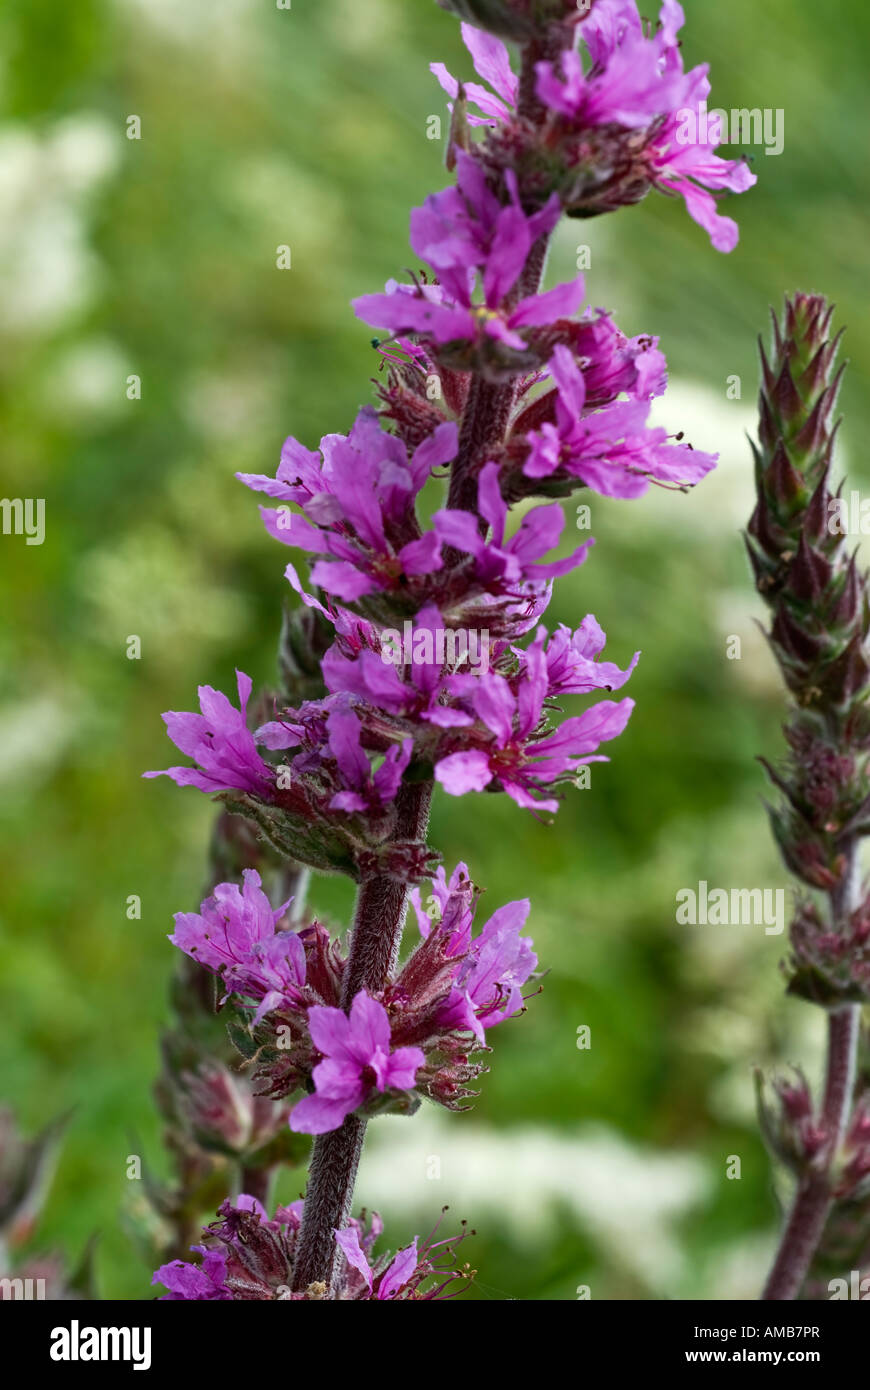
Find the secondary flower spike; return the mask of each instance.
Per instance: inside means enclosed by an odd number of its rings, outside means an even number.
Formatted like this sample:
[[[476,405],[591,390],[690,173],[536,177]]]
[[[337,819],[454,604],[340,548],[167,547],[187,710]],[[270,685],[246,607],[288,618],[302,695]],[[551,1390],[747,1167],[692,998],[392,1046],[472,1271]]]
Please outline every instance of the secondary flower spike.
[[[826,1010],[827,1044],[824,1087],[817,1102],[802,1074],[797,1085],[775,1084],[776,1104],[771,1107],[760,1084],[761,1125],[773,1154],[791,1169],[796,1181],[791,1208],[763,1296],[776,1302],[797,1299],[839,1255],[837,1232],[844,1205],[860,1193],[867,1172],[866,1115],[870,1091],[856,1064],[861,1004],[868,999],[866,960],[868,901],[859,858],[861,838],[870,832],[870,799],[867,794],[870,741],[870,588],[836,519],[840,494],[830,492],[836,424],[834,414],[842,371],[836,366],[839,338],[831,335],[833,308],[822,296],[799,293],[787,299],[782,321],[774,318],[772,352],[761,349],[762,375],[758,447],[754,447],[757,503],[745,538],[758,590],[773,615],[768,639],[791,699],[785,734],[789,752],[778,767],[761,759],[778,796],[768,814],[785,864],[803,886],[791,928],[790,991]]]

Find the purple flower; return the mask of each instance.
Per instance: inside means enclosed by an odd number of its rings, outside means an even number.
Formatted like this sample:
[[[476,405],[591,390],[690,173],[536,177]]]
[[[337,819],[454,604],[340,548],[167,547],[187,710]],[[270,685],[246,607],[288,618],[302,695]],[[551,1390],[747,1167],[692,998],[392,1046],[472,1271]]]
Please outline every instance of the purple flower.
[[[655,118],[682,101],[686,87],[675,33],[685,20],[680,6],[673,0],[666,0],[662,8],[663,28],[647,38],[635,4],[616,0],[599,0],[580,30],[595,64],[586,75],[578,51],[569,49],[562,56],[562,80],[557,76],[551,63],[541,61],[537,66],[537,92],[541,102],[582,127],[613,124],[629,129],[644,128]]]
[[[682,196],[689,215],[709,234],[714,248],[725,253],[732,251],[739,240],[739,230],[735,220],[718,214],[715,197],[708,190],[728,190],[738,193],[746,191],[758,181],[744,160],[724,160],[713,152],[722,141],[718,120],[711,120],[705,125],[700,116],[702,105],[711,91],[705,64],[690,73],[691,85],[681,109],[670,114],[652,136],[647,147],[646,159],[658,187]]]
[[[375,771],[362,747],[360,721],[352,711],[335,709],[327,720],[329,750],[336,762],[339,773],[347,788],[336,793],[330,801],[330,808],[350,813],[382,808],[394,800],[404,771],[410,760],[413,740],[409,739],[390,746],[380,766]]]
[[[375,1282],[372,1268],[361,1245],[357,1228],[353,1225],[334,1232],[336,1241],[349,1265],[363,1275],[370,1297],[380,1300],[388,1300],[398,1295],[409,1282],[417,1270],[419,1262],[416,1237],[411,1245],[398,1252],[392,1261]]]
[[[285,769],[289,787],[312,798],[305,806],[314,806],[318,816],[326,816],[331,810],[349,814],[367,812],[375,816],[381,814],[394,800],[413,750],[413,738],[405,737],[384,747],[384,716],[360,706],[353,709],[350,694],[345,690],[321,700],[306,702],[297,709],[281,710],[280,717],[259,727],[255,737],[272,750],[300,748]],[[376,761],[371,761],[366,745],[373,741]],[[372,716],[378,725],[372,731]]]
[[[245,869],[242,889],[235,883],[217,884],[212,896],[202,903],[200,913],[175,913],[176,932],[168,939],[186,954],[221,976],[228,995],[237,994],[259,1001],[254,1023],[286,1001],[299,1005],[306,978],[305,950],[300,935],[292,930],[275,930],[290,903],[274,910],[262,889],[260,875],[255,869]]]
[[[461,861],[453,871],[448,882],[443,865],[439,867],[434,878],[430,882],[431,893],[429,897],[433,906],[433,914],[423,908],[420,889],[413,887],[409,893],[409,900],[415,911],[420,932],[425,940],[429,937],[434,918],[440,934],[446,941],[446,951],[449,956],[462,955],[468,948],[471,938],[476,890],[470,878],[467,865]]]
[[[598,0],[580,31],[593,65],[585,74],[579,53],[570,50],[562,55],[560,76],[549,62],[537,64],[538,97],[573,128],[583,129],[611,122],[628,130],[648,130],[642,158],[652,182],[661,189],[682,195],[690,216],[709,233],[714,249],[729,253],[738,241],[737,223],[716,213],[716,202],[709,189],[744,192],[757,181],[744,161],[721,160],[713,152],[722,141],[716,121],[706,127],[696,118],[710,91],[707,64],[684,73],[677,35],[686,18],[677,0],[664,0],[659,30],[647,38],[634,0]]]
[[[311,579],[342,601],[351,602],[376,591],[398,588],[406,578],[429,574],[441,567],[440,546],[434,533],[421,534],[414,512],[414,501],[433,469],[453,459],[457,446],[457,426],[445,421],[409,457],[402,441],[382,429],[375,409],[366,406],[360,413],[349,436],[329,435],[321,441],[322,456],[308,451],[291,438],[285,443],[277,476],[238,474],[239,478],[249,486],[285,503],[281,510],[261,509],[266,529],[277,539],[321,557],[313,566]],[[290,513],[287,503],[299,504],[305,516]]]
[[[460,863],[454,871],[448,884],[442,867],[431,884],[431,896],[437,915],[434,923],[423,909],[419,890],[412,890],[410,896],[421,933],[427,941],[434,932],[443,940],[445,955],[458,958],[449,995],[438,1008],[435,1023],[446,1032],[471,1030],[482,1045],[485,1040],[484,1028],[494,1026],[519,1012],[523,1006],[521,989],[538,965],[531,939],[520,935],[531,907],[528,899],[508,903],[493,914],[477,937],[472,937],[474,892],[465,863]],[[408,976],[413,979],[413,967],[409,962]]]
[[[627,670],[622,670],[614,663],[597,660],[606,643],[606,636],[593,615],[587,615],[578,629],[574,632],[564,624],[560,625],[544,648],[549,696],[572,694],[587,694],[599,689],[618,690],[626,683],[638,662],[640,653],[636,652]],[[536,634],[535,645],[543,647],[547,637],[547,630],[541,626]],[[516,653],[524,670],[528,659],[525,651],[517,649]]]
[[[503,676],[493,671],[479,678],[453,677],[455,686],[465,694],[486,735],[486,741],[445,756],[435,764],[435,777],[449,795],[461,795],[470,791],[484,791],[494,780],[518,805],[532,809],[557,811],[559,802],[535,797],[548,785],[574,774],[581,765],[593,761],[607,761],[603,756],[593,756],[600,745],[623,732],[635,703],[631,699],[598,702],[583,714],[565,720],[555,732],[543,738],[536,737],[548,692],[546,661],[542,647],[533,645],[526,651],[526,666],[516,694]],[[470,739],[475,730],[462,731]]]
[[[325,1058],[313,1070],[315,1093],[300,1101],[291,1113],[290,1124],[293,1131],[314,1134],[326,1133],[339,1127],[347,1116],[357,1109],[374,1090],[382,1093],[388,1089],[413,1090],[417,1070],[424,1065],[424,1055],[418,1047],[405,1047],[390,1051],[391,1031],[386,1009],[363,990],[354,999],[349,1016],[340,1009],[318,1006],[311,1007],[308,1016],[312,1041]]]
[[[628,339],[608,314],[598,309],[594,317],[588,314],[576,324],[570,326],[569,339],[566,343],[583,373],[587,408],[607,404],[623,393],[635,400],[647,400],[664,394],[667,381],[667,366],[665,357],[658,346],[658,339],[645,334]]]
[[[233,1294],[225,1285],[227,1270],[227,1257],[223,1251],[210,1249],[204,1246],[193,1246],[192,1250],[202,1256],[202,1265],[195,1265],[177,1259],[158,1268],[151,1280],[152,1285],[161,1283],[169,1292],[162,1296],[161,1301],[232,1301]]]
[[[201,1266],[177,1260],[157,1270],[151,1283],[163,1283],[171,1292],[163,1297],[170,1301],[303,1299],[305,1294],[291,1295],[294,1250],[301,1223],[303,1203],[298,1201],[276,1209],[274,1219],[270,1219],[261,1202],[254,1196],[242,1193],[233,1203],[226,1199],[220,1206],[217,1220],[204,1229],[203,1237],[207,1244],[191,1247],[203,1257]]]
[[[721,160],[713,152],[722,141],[714,120],[708,127],[697,120],[701,104],[709,94],[708,64],[684,72],[678,36],[686,18],[678,0],[663,0],[658,29],[647,35],[634,0],[598,0],[579,27],[581,41],[589,55],[588,65],[574,48],[563,51],[558,66],[544,60],[536,65],[536,93],[555,121],[572,134],[611,129],[647,133],[638,155],[636,135],[630,157],[659,189],[681,194],[691,217],[707,231],[716,250],[732,251],[738,240],[737,223],[718,214],[711,189],[743,192],[757,181],[744,161]],[[468,114],[470,124],[515,128],[518,80],[511,69],[508,51],[501,41],[464,24],[461,29],[476,70],[493,91],[474,83],[464,85],[466,96],[481,114]],[[455,99],[460,85],[440,63],[431,68],[443,88]]]
[[[565,574],[583,563],[593,540],[588,540],[567,558],[544,564],[536,562],[558,544],[566,521],[559,503],[535,508],[525,514],[517,531],[509,540],[504,538],[509,507],[502,497],[499,483],[500,465],[489,461],[481,471],[478,486],[478,512],[491,528],[491,540],[484,540],[473,513],[445,508],[434,515],[433,524],[442,543],[473,556],[475,577],[487,584],[502,580],[509,584],[520,585],[528,581],[539,581]]]
[[[427,284],[411,286],[389,281],[384,293],[365,295],[353,301],[353,307],[359,318],[375,327],[397,333],[417,333],[442,345],[464,342],[480,345],[493,341],[522,354],[529,347],[520,330],[550,325],[560,318],[572,316],[584,301],[585,280],[580,276],[548,291],[523,297],[514,308],[500,312],[497,304],[473,302],[473,278],[467,278],[460,299],[452,300],[440,285]],[[501,285],[494,276],[490,284]]]
[[[494,1026],[521,1011],[523,1004],[521,989],[538,965],[530,938],[520,936],[531,906],[528,899],[510,903],[497,910],[473,943],[457,972],[455,986],[439,1014],[439,1021],[445,1029],[470,1029],[481,1044],[485,1041],[484,1029]]]
[[[587,395],[583,376],[567,347],[556,346],[548,369],[557,387],[556,420],[528,433],[528,453],[523,470],[528,477],[543,478],[558,472],[568,473],[607,497],[634,498],[646,492],[650,481],[677,486],[693,486],[714,467],[718,456],[696,451],[685,445],[670,445],[666,430],[646,428],[649,401],[618,402],[590,414],[583,414]]]
[[[467,118],[471,125],[487,125],[495,121],[510,121],[518,98],[519,80],[512,70],[509,53],[504,43],[490,34],[481,31],[467,23],[462,23],[461,30],[463,41],[472,58],[475,70],[492,89],[492,92],[476,83],[464,83],[465,96],[484,114],[480,117],[470,113]],[[450,97],[456,100],[459,92],[459,84],[442,63],[432,63],[429,68]]]
[[[352,302],[356,314],[367,323],[396,333],[417,332],[440,344],[491,339],[522,353],[528,348],[520,329],[550,324],[559,317],[572,315],[584,300],[583,276],[546,293],[529,295],[501,313],[501,307],[520,276],[534,242],[554,227],[561,208],[555,195],[540,212],[528,217],[520,205],[515,174],[509,169],[505,179],[510,201],[503,206],[487,185],[482,169],[468,153],[457,155],[458,185],[431,197],[411,214],[411,242],[415,252],[435,269],[439,283],[403,287],[391,281],[385,293],[363,296]],[[474,302],[477,270],[482,276],[483,302]]]
[[[457,184],[427,198],[422,206],[411,211],[410,242],[416,254],[433,268],[445,293],[457,303],[467,302],[470,271],[482,271],[485,305],[496,308],[517,281],[535,241],[552,230],[562,211],[555,194],[542,211],[529,216],[521,208],[515,171],[506,170],[505,180],[510,200],[505,206],[492,191],[480,166],[467,152],[457,152]]]
[[[277,1208],[272,1220],[258,1199],[243,1193],[233,1204],[226,1200],[219,1209],[218,1218],[202,1231],[205,1244],[192,1247],[203,1258],[200,1265],[177,1260],[158,1268],[151,1283],[162,1283],[170,1292],[162,1297],[168,1301],[302,1301],[324,1297],[320,1288],[292,1293],[295,1258],[303,1214],[302,1200]],[[335,1235],[341,1254],[332,1296],[339,1301],[389,1300],[394,1299],[422,1301],[440,1298],[448,1286],[469,1279],[470,1270],[456,1268],[457,1251],[469,1231],[436,1242],[437,1228],[419,1244],[417,1239],[396,1255],[373,1256],[373,1248],[383,1232],[383,1222],[375,1212],[368,1221],[351,1216],[346,1227]]]
[[[342,691],[390,713],[448,727],[466,725],[472,722],[470,715],[450,707],[445,672],[453,672],[468,658],[470,650],[468,633],[447,632],[440,610],[430,604],[405,624],[405,631],[383,632],[377,640],[378,651],[367,647],[350,656],[342,652],[338,640],[327,652],[322,662],[323,675],[328,689],[334,692]],[[407,664],[402,660],[402,642],[408,643]],[[400,672],[409,673],[406,680]]]
[[[247,705],[253,683],[244,673],[236,671],[240,708],[236,709],[224,694],[207,685],[198,688],[201,713],[169,712],[163,715],[169,736],[181,752],[194,760],[200,768],[176,766],[162,771],[151,771],[143,774],[147,779],[167,774],[180,786],[194,786],[205,792],[236,791],[248,792],[265,800],[273,799],[275,791],[272,769],[259,755],[254,737],[247,727]]]
[[[587,310],[582,319],[560,322],[546,333],[548,357],[557,345],[568,351],[582,375],[585,394],[584,412],[588,413],[608,405],[624,394],[629,400],[647,402],[665,392],[667,381],[667,363],[656,338],[644,334],[628,340],[608,314],[601,310]],[[547,368],[530,373],[521,383],[520,401],[527,400],[513,420],[507,453],[512,461],[524,458],[525,435],[545,424],[555,424],[560,394],[556,385],[532,396],[533,388],[543,385],[553,376]]]

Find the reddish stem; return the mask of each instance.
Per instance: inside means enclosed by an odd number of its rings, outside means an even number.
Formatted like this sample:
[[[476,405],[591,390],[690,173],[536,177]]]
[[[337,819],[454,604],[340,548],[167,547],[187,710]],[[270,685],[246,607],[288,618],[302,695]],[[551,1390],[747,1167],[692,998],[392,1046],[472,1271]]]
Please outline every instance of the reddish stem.
[[[830,1179],[830,1166],[843,1139],[849,1119],[853,1095],[860,1024],[860,1006],[850,1005],[829,1012],[825,1085],[821,1109],[821,1120],[829,1136],[827,1168],[800,1179],[792,1211],[783,1233],[775,1260],[762,1296],[764,1301],[789,1301],[798,1298],[824,1232],[833,1201]],[[831,895],[832,911],[836,928],[843,931],[859,897],[859,872],[857,846],[853,845],[849,853],[849,868],[837,890]]]
[[[313,1284],[323,1284],[328,1291],[333,1285],[337,1255],[334,1232],[348,1223],[367,1121],[350,1115],[339,1129],[315,1138],[306,1191],[303,1221],[297,1244],[294,1272],[294,1289],[303,1291]],[[398,959],[407,902],[407,885],[383,876],[364,881],[359,888],[342,991],[342,1007],[347,1011],[360,988],[376,993],[384,987]],[[425,840],[433,784],[427,783],[403,786],[397,795],[397,839]]]

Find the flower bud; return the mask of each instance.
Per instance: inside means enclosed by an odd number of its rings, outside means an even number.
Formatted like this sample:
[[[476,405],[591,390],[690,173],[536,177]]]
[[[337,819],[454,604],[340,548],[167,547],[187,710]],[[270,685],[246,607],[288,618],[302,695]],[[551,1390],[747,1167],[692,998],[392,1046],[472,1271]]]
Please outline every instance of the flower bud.
[[[522,42],[527,41],[541,31],[541,20],[536,21],[536,12],[541,11],[555,18],[568,7],[564,0],[545,0],[545,4],[535,4],[533,0],[437,0],[440,6],[480,29],[486,30],[503,38]]]
[[[816,1117],[807,1080],[800,1070],[796,1068],[794,1082],[780,1076],[773,1079],[774,1098],[768,1101],[763,1075],[757,1070],[755,1076],[759,1118],[763,1136],[771,1154],[798,1176],[804,1176],[812,1169],[825,1165],[829,1156],[830,1137],[826,1128]]]

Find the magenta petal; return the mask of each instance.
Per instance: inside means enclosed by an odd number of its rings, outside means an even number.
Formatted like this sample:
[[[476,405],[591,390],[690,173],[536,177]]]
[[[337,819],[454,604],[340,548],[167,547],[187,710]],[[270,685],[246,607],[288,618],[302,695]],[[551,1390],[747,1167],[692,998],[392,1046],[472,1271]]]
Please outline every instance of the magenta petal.
[[[562,559],[536,566],[534,570],[536,574],[549,579],[555,578],[570,572],[586,561],[589,549],[594,545],[594,538],[590,538],[586,542],[570,555]]]
[[[377,587],[374,581],[360,569],[346,561],[318,561],[313,567],[311,573],[311,582],[345,602],[352,602],[374,591]]]
[[[304,518],[290,511],[288,507],[276,509],[260,507],[260,513],[266,530],[275,539],[287,545],[295,546],[310,552],[322,552],[328,548],[328,543],[324,534]]]
[[[557,545],[565,525],[565,515],[559,502],[533,508],[524,516],[519,529],[508,545],[510,549],[522,563],[528,563],[536,559]]]
[[[511,328],[549,325],[557,319],[571,317],[582,305],[585,294],[585,284],[582,275],[573,281],[562,284],[550,290],[521,300],[508,321]]]
[[[390,1041],[390,1028],[388,1016],[382,1004],[372,999],[364,989],[355,996],[350,1012],[350,1029],[354,1054],[369,1057],[379,1048],[385,1051],[389,1049]]]
[[[531,245],[531,235],[526,217],[520,207],[508,206],[501,211],[498,217],[496,229],[484,272],[484,292],[487,305],[493,308],[498,306],[515,284],[525,264]]]
[[[682,195],[690,217],[709,234],[714,249],[727,254],[734,250],[739,240],[739,229],[735,220],[718,214],[716,201],[712,194],[687,180],[677,179],[671,181],[663,180],[663,185]]]
[[[504,931],[517,931],[523,927],[528,917],[531,905],[529,899],[511,901],[497,909],[489,919],[480,935],[480,940],[484,941]]]
[[[396,292],[366,295],[351,301],[357,317],[377,328],[389,329],[394,332],[429,332],[440,342],[445,343],[456,340],[473,338],[474,334],[473,320],[468,310],[435,303],[423,296]]]
[[[367,807],[366,799],[357,793],[349,791],[343,791],[335,794],[330,800],[328,809],[342,811],[349,814],[366,811]]]
[[[550,374],[557,386],[560,400],[573,420],[579,420],[585,405],[586,395],[585,381],[582,373],[569,349],[562,345],[556,345],[549,366]]]
[[[347,710],[333,709],[327,721],[329,748],[338,765],[339,771],[352,790],[359,790],[367,784],[370,771],[369,761],[361,745],[361,725],[355,714]]]
[[[481,472],[478,483],[478,505],[481,515],[489,524],[492,529],[494,544],[499,547],[503,541],[508,508],[502,496],[499,483],[500,469],[498,464],[492,461],[486,464]]]
[[[334,618],[319,600],[305,591],[300,580],[298,573],[292,563],[288,563],[285,569],[285,576],[305,606],[315,608],[329,620],[334,622]]]
[[[235,476],[240,481],[253,490],[262,492],[276,500],[290,502],[295,500],[295,490],[282,481],[267,475],[249,474],[237,472]]]
[[[378,1291],[378,1300],[385,1300],[390,1298],[404,1286],[413,1275],[418,1263],[417,1241],[416,1237],[411,1245],[398,1253],[381,1280]]]
[[[463,712],[444,705],[435,705],[421,712],[420,719],[442,728],[467,727],[473,723],[471,716]]]
[[[520,784],[507,778],[502,778],[502,785],[505,792],[515,803],[522,808],[537,811],[545,811],[549,813],[556,813],[559,808],[559,802],[554,799],[539,800]]]
[[[308,1010],[308,1022],[311,1039],[317,1049],[326,1056],[351,1059],[350,1040],[351,1025],[347,1016],[341,1009],[329,1006],[315,1005]]]
[[[441,540],[437,532],[427,532],[423,537],[405,544],[399,552],[403,572],[408,575],[425,575],[442,568],[441,551]]]
[[[444,509],[435,513],[432,519],[436,532],[442,543],[477,557],[486,547],[480,535],[475,518],[470,512]]]
[[[350,1226],[340,1230],[335,1230],[335,1236],[336,1242],[350,1265],[362,1274],[371,1294],[373,1284],[371,1267],[360,1245],[358,1233],[356,1227]]]
[[[534,754],[546,757],[565,755],[573,757],[595,752],[601,743],[617,737],[625,729],[635,703],[632,699],[626,698],[619,702],[601,701],[581,715],[565,720],[553,735],[534,746]]]
[[[403,774],[409,763],[413,749],[413,739],[409,737],[404,739],[401,745],[395,744],[389,748],[381,765],[375,772],[372,781],[375,794],[384,805],[393,801],[397,793]]]
[[[437,62],[429,65],[430,70],[436,78],[442,88],[451,98],[455,99],[458,95],[459,85],[457,80],[449,72],[443,63]]]
[[[257,1214],[262,1222],[269,1219],[265,1208],[262,1203],[257,1197],[242,1192],[237,1198],[234,1205],[237,1210],[253,1212]]]
[[[506,679],[498,673],[490,672],[477,680],[473,692],[472,701],[475,712],[479,718],[495,736],[499,747],[503,747],[511,737],[514,715],[518,705]]]
[[[343,656],[335,643],[323,657],[321,668],[327,689],[334,693],[344,692],[395,713],[401,712],[408,699],[408,691],[392,663],[385,663],[380,656],[369,650],[362,651],[356,660]]]
[[[256,742],[272,750],[283,750],[298,746],[302,732],[298,727],[286,724],[281,721],[270,721],[257,729],[254,735]]]
[[[384,1086],[402,1090],[413,1090],[417,1071],[425,1065],[425,1055],[419,1047],[404,1047],[395,1050],[388,1058],[383,1075]]]
[[[511,67],[509,52],[505,44],[498,38],[467,23],[462,23],[461,28],[462,39],[471,57],[478,75],[509,105],[514,105],[517,99],[519,82]]]
[[[458,427],[455,422],[449,421],[438,426],[414,451],[410,464],[416,490],[420,488],[434,468],[444,465],[455,458],[458,447]]]
[[[356,1109],[362,1098],[362,1094],[330,1099],[315,1094],[306,1097],[295,1106],[289,1117],[290,1128],[295,1132],[316,1135],[330,1132],[340,1127],[347,1116]]]
[[[453,754],[441,760],[435,765],[434,776],[448,794],[458,796],[471,791],[483,791],[492,779],[488,756],[481,750],[470,750]]]

